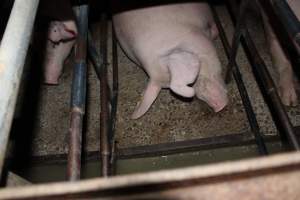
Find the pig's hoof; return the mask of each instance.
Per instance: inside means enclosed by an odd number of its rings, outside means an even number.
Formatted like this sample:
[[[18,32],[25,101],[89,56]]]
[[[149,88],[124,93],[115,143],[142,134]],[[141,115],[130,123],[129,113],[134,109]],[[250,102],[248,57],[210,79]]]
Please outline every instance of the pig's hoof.
[[[294,88],[280,88],[280,97],[281,99],[283,104],[287,106],[297,106],[298,103],[297,96],[296,92]]]

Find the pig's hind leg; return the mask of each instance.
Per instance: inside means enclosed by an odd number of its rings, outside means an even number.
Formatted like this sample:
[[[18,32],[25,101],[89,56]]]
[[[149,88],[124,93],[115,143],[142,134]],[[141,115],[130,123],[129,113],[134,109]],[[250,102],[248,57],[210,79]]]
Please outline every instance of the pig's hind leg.
[[[263,14],[264,25],[267,39],[270,51],[273,66],[275,67],[279,75],[278,85],[279,93],[281,99],[283,104],[289,106],[296,106],[298,103],[296,91],[296,80],[295,82],[291,64],[280,45],[277,37],[273,31],[265,15]]]

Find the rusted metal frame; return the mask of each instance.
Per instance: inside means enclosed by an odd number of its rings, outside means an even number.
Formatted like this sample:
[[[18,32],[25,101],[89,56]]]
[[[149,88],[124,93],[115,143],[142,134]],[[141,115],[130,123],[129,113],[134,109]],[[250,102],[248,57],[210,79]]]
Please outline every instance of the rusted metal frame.
[[[115,131],[116,115],[117,111],[118,95],[118,58],[117,45],[117,41],[114,30],[113,25],[112,27],[112,70],[112,77],[113,75],[112,82],[113,80],[112,86],[112,90],[111,95],[112,93],[110,104],[111,102],[111,108],[109,124],[109,138],[111,150],[111,158],[110,162],[112,170],[111,174],[115,174],[116,165],[115,167],[116,161],[116,152],[117,148],[115,138]]]
[[[240,42],[240,39],[242,35],[245,28],[245,20],[247,12],[246,11],[247,7],[249,4],[250,0],[242,0],[239,8],[238,19],[239,19],[237,22],[236,27],[232,41],[232,46],[229,57],[229,61],[227,66],[226,69],[225,82],[227,83],[230,81],[232,69],[233,69],[237,54]]]
[[[110,116],[109,101],[108,80],[107,75],[107,53],[108,47],[107,43],[108,33],[108,25],[106,13],[103,13],[101,17],[100,48],[100,54],[103,62],[101,67],[100,90],[101,95],[100,98],[101,103],[100,122],[100,144],[101,166],[101,175],[105,177],[109,176],[112,172],[111,164],[110,159],[111,161],[111,147],[108,134],[109,134],[109,120]]]
[[[285,52],[289,57],[293,65],[292,65],[295,73],[300,79],[300,70],[298,66],[300,65],[300,23],[296,16],[287,3],[286,0],[273,0],[272,2],[269,0],[259,0],[257,2],[264,11],[274,31],[279,39],[279,43],[283,48]]]
[[[241,39],[242,39],[242,44],[245,50],[247,56],[251,64],[254,75],[271,113],[272,117],[284,143],[286,139],[293,149],[298,150],[300,149],[298,140],[295,135],[293,127],[290,121],[282,103],[278,95],[276,88],[263,60],[260,56],[252,40],[248,31],[247,26]],[[236,23],[237,15],[238,8],[235,0],[228,0],[227,3],[229,3],[229,11],[231,11],[234,23]]]
[[[74,67],[73,76],[71,96],[71,116],[69,134],[69,148],[68,159],[67,176],[68,180],[73,181],[80,179],[81,165],[82,139],[83,123],[83,119],[85,112],[86,97],[87,67],[86,61],[87,49],[87,42],[88,20],[88,5],[82,5],[77,7],[76,13],[78,29],[78,33],[77,42],[75,48],[75,63]]]
[[[2,169],[4,164],[8,140],[17,97],[22,73],[33,27],[39,2],[39,0],[23,1],[25,0],[15,0],[1,43],[0,50],[0,178],[2,175]]]
[[[264,139],[260,131],[258,123],[248,95],[247,90],[241,77],[241,72],[240,74],[239,68],[232,56],[236,56],[236,52],[232,53],[233,48],[231,48],[224,30],[222,26],[221,22],[214,7],[211,6],[211,7],[217,27],[219,31],[219,34],[225,50],[225,52],[229,60],[231,58],[232,60],[230,65],[232,66],[232,72],[238,88],[247,116],[250,127],[252,132],[253,132],[257,146],[258,146],[258,150],[261,155],[265,155],[268,154]],[[235,32],[239,32],[242,30],[240,29],[239,29]],[[242,7],[247,5],[248,4],[241,6]],[[244,10],[245,12],[245,8],[241,8]],[[236,41],[237,44],[240,41]],[[237,45],[236,47],[235,46],[237,52]],[[241,24],[240,27],[241,29]]]

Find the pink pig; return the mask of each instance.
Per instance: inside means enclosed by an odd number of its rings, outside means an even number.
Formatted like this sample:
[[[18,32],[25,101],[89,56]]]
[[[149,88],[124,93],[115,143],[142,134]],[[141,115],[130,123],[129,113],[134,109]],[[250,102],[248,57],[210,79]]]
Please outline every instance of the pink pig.
[[[70,53],[73,46],[74,46],[77,34],[77,27],[75,21],[75,17],[72,8],[70,0],[41,0],[39,8],[39,13],[42,18],[51,19],[48,29],[46,47],[43,60],[44,76],[44,82],[50,84],[58,84],[58,80],[63,68],[64,62]]]
[[[44,60],[44,82],[50,84],[58,84],[58,80],[63,68],[64,61],[70,53],[71,50],[75,43],[75,39],[77,34],[77,30],[76,25],[74,21],[52,21],[50,24],[48,34],[48,39],[46,47],[46,52]]]
[[[132,116],[133,119],[137,119],[146,113],[159,94],[161,88],[169,88],[174,92],[184,97],[192,97],[195,95],[200,99],[204,101],[217,112],[222,110],[228,103],[227,92],[224,81],[221,76],[221,65],[213,41],[216,37],[218,33],[209,7],[205,2],[197,3],[183,3],[155,6],[126,11],[118,13],[113,16],[113,22],[118,40],[125,53],[137,64],[143,67],[149,77],[149,81],[144,93],[141,101],[137,106]]]
[[[267,17],[263,12],[263,18],[266,34],[266,38],[267,38],[270,51],[273,65],[277,70],[279,74],[278,87],[279,85],[279,94],[281,98],[283,104],[289,106],[296,106],[298,103],[296,91],[296,81],[293,72],[291,64],[280,45],[279,41],[272,28],[268,21]],[[300,21],[300,0],[287,0],[289,5],[296,15]]]

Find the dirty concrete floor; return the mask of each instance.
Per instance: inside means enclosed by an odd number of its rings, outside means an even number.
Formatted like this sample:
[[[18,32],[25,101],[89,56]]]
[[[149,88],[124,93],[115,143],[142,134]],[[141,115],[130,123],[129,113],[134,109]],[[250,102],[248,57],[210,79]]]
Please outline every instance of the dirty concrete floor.
[[[205,103],[195,98],[187,100],[180,99],[171,94],[169,90],[163,90],[154,104],[146,115],[140,119],[131,121],[130,116],[134,109],[147,82],[147,77],[144,72],[129,60],[127,58],[119,48],[119,97],[116,130],[116,139],[120,148],[125,147],[176,141],[215,136],[248,131],[249,127],[247,120],[237,88],[233,80],[228,86],[229,104],[222,112],[214,113]],[[35,116],[33,147],[33,155],[42,155],[66,153],[68,148],[68,138],[70,92],[72,75],[71,62],[66,65],[64,73],[61,78],[59,86],[49,86],[45,85],[41,86],[37,113]],[[86,151],[95,151],[99,149],[99,137],[100,87],[97,78],[91,65],[88,66],[88,103],[86,113],[86,129],[85,133],[86,143]],[[252,75],[249,64],[241,48],[240,48],[237,59],[239,65],[255,111],[262,132],[267,135],[276,134],[276,130],[266,106],[263,102],[262,97]],[[250,22],[252,25],[251,32],[254,36],[258,48],[267,65],[271,66],[271,64],[264,37],[262,27],[257,25],[257,18],[253,18]],[[217,10],[223,22],[227,35],[231,38],[233,31],[232,23],[225,7],[218,5]],[[288,108],[288,112],[294,125],[300,125],[300,106],[293,108]],[[215,42],[223,66],[226,67],[227,61],[220,39]],[[109,66],[111,69],[111,40],[109,40]],[[94,36],[99,35],[99,28],[93,26]],[[95,44],[99,47],[99,38],[96,38]]]

